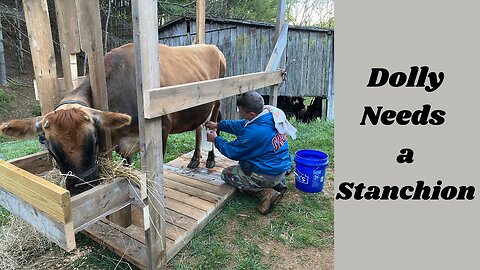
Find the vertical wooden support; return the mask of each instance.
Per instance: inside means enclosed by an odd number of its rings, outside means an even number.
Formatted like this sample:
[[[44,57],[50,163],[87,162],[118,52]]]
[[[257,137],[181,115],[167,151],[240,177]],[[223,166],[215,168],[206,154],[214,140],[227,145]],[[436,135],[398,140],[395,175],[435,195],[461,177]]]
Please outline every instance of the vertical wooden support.
[[[144,225],[146,239],[147,257],[147,269],[166,269],[166,255],[165,216],[165,205],[163,185],[162,123],[161,118],[157,118],[149,120],[144,118],[144,107],[150,107],[149,100],[144,98],[144,91],[151,89],[160,87],[160,75],[158,41],[158,28],[157,1],[153,0],[135,0],[132,4],[132,13],[134,29],[134,36],[136,59],[136,79],[141,153],[142,173],[146,176],[147,197],[144,201],[145,205],[144,212]]]
[[[277,7],[276,25],[275,28],[275,44],[280,37],[280,33],[285,23],[286,4],[286,0],[278,0]],[[279,85],[276,85],[271,87],[271,92],[270,105],[275,106],[277,106],[277,101],[279,89]],[[285,50],[282,55],[282,59],[280,65],[281,69],[285,67],[286,57]],[[284,83],[281,87],[285,87]]]
[[[206,29],[205,22],[205,0],[197,0],[196,3],[196,34],[195,43],[198,44],[205,44],[205,33]]]
[[[67,93],[73,90],[77,85],[78,76],[76,58],[76,54],[80,52],[80,41],[76,8],[75,0],[55,0],[56,17],[57,21],[61,54],[63,72],[63,76],[65,81],[65,89]]]
[[[24,0],[23,2],[26,24],[29,37],[29,41],[36,81],[42,114],[52,111],[60,99],[57,78],[55,57],[48,10],[47,0]]]
[[[330,53],[330,57],[329,76],[329,81],[327,99],[327,117],[326,115],[327,120],[329,120],[333,121],[334,119],[334,37],[332,34],[332,41]]]
[[[81,47],[88,56],[89,62],[89,77],[92,89],[93,101],[93,107],[97,109],[107,111],[108,107],[107,90],[105,77],[104,59],[102,38],[100,13],[98,0],[92,0],[90,1],[76,1],[78,24],[81,25],[80,34]],[[111,153],[111,141],[110,132],[107,130],[103,130],[100,135],[103,139],[102,141],[103,145],[100,145],[100,151],[104,153]]]

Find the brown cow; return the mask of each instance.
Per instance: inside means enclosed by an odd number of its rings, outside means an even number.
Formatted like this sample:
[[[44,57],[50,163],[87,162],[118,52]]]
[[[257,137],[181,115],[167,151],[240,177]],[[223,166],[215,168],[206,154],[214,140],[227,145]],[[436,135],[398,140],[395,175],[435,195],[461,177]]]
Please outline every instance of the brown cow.
[[[68,174],[66,184],[72,194],[76,194],[90,188],[98,182],[98,145],[97,128],[111,128],[112,144],[120,155],[130,162],[133,154],[139,151],[138,112],[137,106],[134,49],[134,44],[128,44],[112,50],[104,57],[106,78],[109,112],[92,109],[92,93],[90,81],[86,80],[76,89],[67,95],[53,111],[42,117],[18,120],[13,120],[0,124],[0,134],[16,138],[31,138],[38,134],[41,143],[45,145],[55,160],[61,172]],[[224,76],[226,67],[225,57],[215,45],[197,45],[174,47],[159,45],[161,80],[161,86],[168,86],[205,80],[220,78]],[[212,122],[217,120],[220,101],[210,103],[162,116],[163,153],[165,153],[168,134],[178,133],[196,129],[196,145],[194,154],[188,167],[193,168],[198,167],[200,158],[201,124],[205,122],[208,116],[212,113]],[[215,163],[213,151],[209,151],[206,167],[213,167]],[[91,185],[83,184],[88,181]]]

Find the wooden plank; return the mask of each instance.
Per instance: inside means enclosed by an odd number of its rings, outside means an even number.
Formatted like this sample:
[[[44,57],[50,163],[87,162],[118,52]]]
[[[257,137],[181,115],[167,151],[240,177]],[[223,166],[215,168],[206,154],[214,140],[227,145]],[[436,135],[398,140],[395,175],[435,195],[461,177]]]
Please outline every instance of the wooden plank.
[[[128,182],[125,178],[119,178],[95,187],[76,196],[72,197],[72,202],[73,222],[76,233],[89,226],[95,222],[121,209],[130,204],[130,198],[128,190],[130,184]]]
[[[170,209],[165,209],[166,214],[165,218],[167,222],[173,224],[186,230],[187,231],[195,229],[197,222],[196,220],[183,214]]]
[[[232,189],[229,193],[222,197],[211,211],[200,220],[199,220],[197,225],[194,230],[188,230],[186,234],[184,234],[182,238],[178,239],[175,243],[176,244],[167,250],[167,260],[171,259],[186,245],[191,238],[202,230],[208,223],[210,221],[217,215],[224,206],[226,201],[232,197],[235,193],[235,189]]]
[[[228,192],[229,188],[214,185],[201,181],[199,181],[195,179],[190,177],[177,174],[166,171],[165,173],[164,171],[165,178],[180,183],[206,191],[222,196]]]
[[[277,84],[283,82],[283,76],[281,71],[276,71],[272,72],[263,72],[205,81],[165,87],[148,90],[145,94],[150,103],[156,106],[148,106],[145,103],[145,118],[150,119],[192,107],[239,94],[251,91],[255,89]]]
[[[92,90],[93,107],[100,110],[108,111],[108,103],[103,49],[101,26],[101,21],[99,7],[99,0],[93,1],[76,1],[77,10],[78,24],[82,26],[80,30],[81,49],[88,55],[89,73],[89,78]],[[100,151],[104,153],[111,153],[111,140],[110,131],[102,128],[99,135],[102,138],[100,147]]]
[[[80,41],[76,8],[75,0],[55,0],[56,18],[59,37],[63,73],[65,80],[65,89],[70,93],[76,86],[78,76],[76,62],[76,56],[75,54],[80,52]]]
[[[280,35],[277,41],[276,42],[275,46],[265,69],[265,71],[270,71],[277,70],[280,66],[282,60],[282,55],[284,54],[286,46],[287,40],[288,28],[288,24],[284,24],[281,30]]]
[[[192,218],[196,220],[200,220],[206,215],[206,211],[200,209],[180,201],[168,197],[165,199],[166,203],[166,208],[167,208]]]
[[[288,25],[285,21],[286,9],[286,0],[278,0],[277,5],[277,9],[275,31],[275,44],[273,52],[267,64],[266,70],[269,70],[281,68],[285,68],[286,58],[286,46],[288,29]],[[276,86],[270,87],[270,105],[277,106],[278,92],[282,91],[277,84]],[[283,89],[286,86],[282,85]]]
[[[114,224],[105,220],[101,220],[82,232],[100,244],[105,246],[112,251],[121,257],[134,264],[141,269],[146,269],[147,260],[146,253],[146,249],[145,245],[127,233],[118,226],[114,226]]]
[[[40,101],[41,109],[43,115],[53,110],[56,105],[60,100],[57,79],[55,56],[49,17],[47,0],[24,0],[23,3],[26,24],[29,37],[29,41],[35,75],[37,89],[38,89],[38,96]]]
[[[76,248],[73,226],[73,222],[66,223],[59,222],[48,215],[37,209],[30,204],[19,198],[15,195],[9,192],[0,189],[0,204],[14,215],[22,219],[37,231],[44,235],[50,240],[55,243],[63,249],[67,251],[70,251]]]
[[[186,166],[182,167],[176,167],[169,164],[165,165],[164,166],[164,170],[167,170],[175,173],[192,177],[200,181],[202,181],[218,186],[224,186],[229,185],[224,182],[224,181],[220,179],[220,174],[216,172],[208,174],[204,171],[208,170],[205,168],[198,168],[191,170],[193,169],[186,168]]]
[[[205,44],[205,0],[197,0],[196,3],[196,36],[195,43],[198,44]]]
[[[38,153],[29,155],[23,157],[10,160],[8,162],[15,166],[27,171],[33,174],[40,174],[53,169],[53,165],[52,160],[49,156],[47,151],[43,151]]]
[[[146,1],[134,0],[132,3],[132,17],[136,59],[135,63],[138,112],[141,162],[142,172],[147,180],[147,191],[148,197],[144,201],[145,206],[144,211],[144,226],[146,238],[147,258],[147,269],[151,270],[156,269],[165,269],[167,261],[166,258],[166,245],[165,220],[162,218],[165,216],[163,182],[162,125],[161,119],[149,120],[145,120],[143,107],[150,107],[150,100],[143,95],[146,90],[160,87],[160,71],[158,49],[158,24],[157,1],[150,0]]]
[[[166,222],[166,237],[171,240],[175,242],[176,242],[176,240],[182,237],[187,231],[182,228],[181,228],[170,223]]]
[[[222,196],[193,187],[180,183],[173,181],[169,179],[164,179],[164,186],[179,191],[186,193],[211,202],[216,203]]]
[[[173,166],[166,164],[168,165],[164,165],[164,169],[178,174],[185,175],[192,177],[200,181],[206,182],[217,186],[225,186],[226,184],[220,177],[220,173],[217,172],[209,173],[205,171],[209,171],[205,168],[198,168],[192,169],[194,170],[184,167],[177,167]]]
[[[197,208],[208,212],[210,209],[214,207],[214,204],[208,201],[184,193],[179,191],[168,188],[165,188],[165,194],[167,198],[171,198]],[[167,202],[167,206],[168,208],[168,204]]]
[[[59,186],[54,184],[15,166],[5,161],[0,160],[0,187],[28,203],[40,211],[51,217],[60,223],[66,224],[72,221],[72,215],[69,191]]]

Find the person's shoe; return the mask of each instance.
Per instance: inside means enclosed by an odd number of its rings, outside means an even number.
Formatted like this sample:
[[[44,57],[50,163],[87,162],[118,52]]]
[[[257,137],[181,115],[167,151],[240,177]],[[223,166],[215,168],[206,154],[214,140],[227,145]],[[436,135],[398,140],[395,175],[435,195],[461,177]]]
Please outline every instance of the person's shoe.
[[[286,191],[287,190],[287,186],[282,182],[273,187],[273,189],[279,192],[283,195]]]
[[[256,209],[260,214],[265,215],[269,213],[272,209],[273,205],[280,200],[283,195],[283,194],[277,191],[272,188],[264,188],[266,189],[262,189],[259,193],[259,196],[261,200],[259,204],[256,207]]]

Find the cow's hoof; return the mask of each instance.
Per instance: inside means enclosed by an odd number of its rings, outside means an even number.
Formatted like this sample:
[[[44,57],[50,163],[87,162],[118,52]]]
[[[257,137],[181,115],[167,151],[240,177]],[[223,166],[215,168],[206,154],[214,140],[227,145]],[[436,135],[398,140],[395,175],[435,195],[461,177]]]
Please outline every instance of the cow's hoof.
[[[206,162],[206,166],[207,168],[211,168],[215,167],[215,160],[207,160]]]
[[[188,165],[187,166],[188,168],[193,169],[198,167],[200,163],[200,161],[198,160],[192,159]]]

